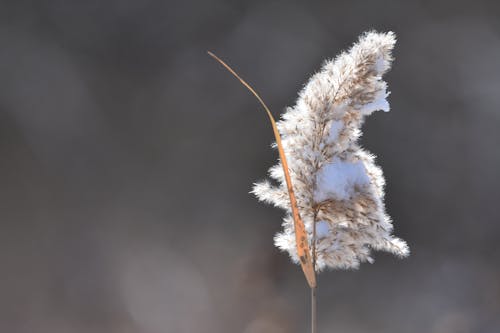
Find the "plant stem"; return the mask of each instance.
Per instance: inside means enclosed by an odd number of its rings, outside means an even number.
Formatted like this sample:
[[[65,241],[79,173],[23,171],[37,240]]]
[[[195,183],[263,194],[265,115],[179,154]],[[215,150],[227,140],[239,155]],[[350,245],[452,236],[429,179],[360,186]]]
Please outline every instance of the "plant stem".
[[[317,285],[313,287],[311,287],[311,333],[316,333],[317,319],[317,298],[316,293],[317,289]],[[315,212],[313,221],[312,254],[312,260],[313,270],[315,273],[316,269],[316,222],[317,212]]]
[[[312,287],[311,290],[311,333],[316,333],[316,313],[317,315],[316,306],[316,288],[318,287]]]

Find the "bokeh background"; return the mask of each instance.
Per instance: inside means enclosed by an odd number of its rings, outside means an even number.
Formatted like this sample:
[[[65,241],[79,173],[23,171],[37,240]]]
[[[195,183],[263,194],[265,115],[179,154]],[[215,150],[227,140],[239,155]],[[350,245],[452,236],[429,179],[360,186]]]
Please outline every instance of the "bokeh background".
[[[371,115],[364,127],[363,145],[377,156],[387,178],[387,208],[395,223],[395,234],[408,241],[413,254],[405,261],[377,252],[375,265],[365,264],[357,271],[331,271],[319,277],[319,332],[500,333],[500,98],[500,4],[496,1],[263,1],[63,0],[41,1],[14,0],[0,2],[0,332],[13,333],[119,332],[124,333],[196,333],[200,332],[287,333],[307,332],[309,325],[309,290],[298,266],[273,247],[272,235],[280,229],[282,211],[260,204],[249,193],[253,182],[263,178],[278,156],[270,147],[273,136],[267,120],[254,98],[205,53],[210,49],[228,61],[259,90],[276,115],[295,100],[298,91],[323,60],[350,46],[360,33],[369,29],[396,31],[398,38],[393,69],[386,77],[390,87],[392,112]]]

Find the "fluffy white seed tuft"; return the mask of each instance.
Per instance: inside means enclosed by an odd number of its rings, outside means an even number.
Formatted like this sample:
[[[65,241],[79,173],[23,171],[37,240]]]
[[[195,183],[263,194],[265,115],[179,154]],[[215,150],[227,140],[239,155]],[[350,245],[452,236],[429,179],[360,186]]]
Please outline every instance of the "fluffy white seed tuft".
[[[295,105],[284,113],[278,125],[287,158],[300,212],[311,243],[314,223],[316,226],[316,268],[320,270],[328,267],[346,269],[359,267],[360,262],[374,262],[370,254],[372,250],[387,251],[401,257],[409,255],[409,249],[404,241],[391,235],[393,227],[384,205],[384,178],[381,170],[374,162],[374,156],[364,151],[358,143],[364,118],[375,111],[389,111],[387,86],[381,76],[390,68],[392,60],[391,52],[396,41],[393,32],[386,33],[368,32],[361,36],[351,49],[341,54],[334,60],[326,61],[321,70],[312,77],[301,92]],[[268,181],[255,184],[253,192],[260,200],[284,209],[287,213],[283,222],[283,231],[275,235],[275,245],[282,250],[288,252],[293,261],[298,262],[291,209],[281,164],[270,168],[270,176],[278,182],[277,187]]]

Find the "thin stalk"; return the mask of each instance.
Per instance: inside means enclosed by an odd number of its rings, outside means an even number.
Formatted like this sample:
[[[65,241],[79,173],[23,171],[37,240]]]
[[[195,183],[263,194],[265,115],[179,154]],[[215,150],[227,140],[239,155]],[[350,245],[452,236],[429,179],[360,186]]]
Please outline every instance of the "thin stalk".
[[[312,289],[311,287],[311,333],[316,333],[317,315],[317,310],[316,306],[317,300],[316,293],[317,287],[313,287]]]
[[[311,287],[311,333],[316,333],[317,325],[317,284]],[[312,263],[314,272],[316,272],[316,227],[317,213],[317,209],[314,215],[313,224],[312,247]]]

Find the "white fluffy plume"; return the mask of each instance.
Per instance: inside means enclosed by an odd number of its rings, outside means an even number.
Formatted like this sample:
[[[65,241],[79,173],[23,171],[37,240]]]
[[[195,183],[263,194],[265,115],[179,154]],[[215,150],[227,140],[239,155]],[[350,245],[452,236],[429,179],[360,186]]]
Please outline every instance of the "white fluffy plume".
[[[361,134],[360,128],[366,116],[377,110],[389,111],[387,86],[381,77],[390,67],[392,59],[391,52],[395,43],[395,37],[392,32],[386,33],[368,32],[361,36],[358,42],[335,59],[325,63],[319,72],[312,77],[300,93],[295,106],[286,110],[278,124],[298,204],[311,244],[313,240],[313,224],[316,224],[316,268],[357,268],[362,261],[372,262],[370,255],[371,249],[388,251],[402,257],[407,256],[409,251],[405,242],[391,235],[393,227],[384,205],[384,179],[381,169],[374,163],[374,156],[363,150],[357,142]],[[275,236],[275,245],[288,253],[294,261],[298,262],[290,203],[281,163],[270,169],[270,176],[278,182],[276,186],[267,180],[256,184],[252,192],[261,200],[286,210],[282,231]]]

